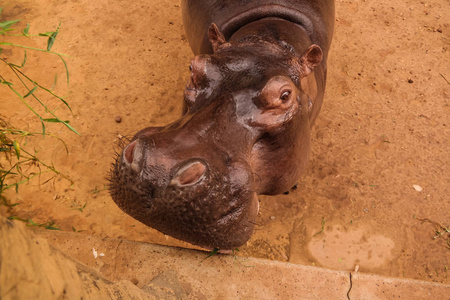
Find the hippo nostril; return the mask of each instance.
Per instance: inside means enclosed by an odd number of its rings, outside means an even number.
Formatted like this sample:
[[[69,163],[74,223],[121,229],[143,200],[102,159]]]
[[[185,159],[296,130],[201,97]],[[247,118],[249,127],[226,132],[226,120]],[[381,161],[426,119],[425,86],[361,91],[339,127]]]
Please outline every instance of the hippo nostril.
[[[192,185],[200,181],[205,173],[206,169],[206,166],[202,163],[198,161],[189,164],[181,168],[177,173],[172,181],[172,184],[176,184],[180,186]]]
[[[125,150],[125,151],[124,155],[126,160],[130,165],[133,161],[134,155],[134,151],[137,141],[135,141],[130,144],[129,144]]]
[[[142,142],[138,139],[128,145],[125,149],[123,154],[124,160],[126,163],[130,165],[132,169],[136,172],[140,172],[141,168],[141,162],[143,157],[143,153]]]

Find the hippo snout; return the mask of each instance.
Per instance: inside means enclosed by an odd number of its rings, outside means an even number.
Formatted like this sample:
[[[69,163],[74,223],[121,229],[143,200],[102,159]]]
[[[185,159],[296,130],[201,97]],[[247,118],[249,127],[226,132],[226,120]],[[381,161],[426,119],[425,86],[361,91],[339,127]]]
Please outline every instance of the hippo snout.
[[[257,195],[252,189],[253,175],[249,165],[242,160],[234,161],[226,152],[205,150],[214,146],[188,142],[190,148],[185,144],[165,146],[167,137],[171,135],[170,140],[177,140],[178,130],[173,132],[155,133],[143,135],[139,134],[127,145],[119,155],[111,173],[111,190],[113,199],[123,211],[143,223],[173,237],[207,248],[234,249],[246,242],[251,235],[259,206]],[[197,139],[190,135],[189,140]],[[188,136],[183,136],[183,140],[187,140]]]

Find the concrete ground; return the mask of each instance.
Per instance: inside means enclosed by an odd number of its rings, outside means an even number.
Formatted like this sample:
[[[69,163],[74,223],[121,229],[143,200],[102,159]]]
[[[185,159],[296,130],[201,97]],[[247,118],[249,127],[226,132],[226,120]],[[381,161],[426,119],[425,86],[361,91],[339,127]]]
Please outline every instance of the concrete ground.
[[[356,272],[335,271],[316,267],[299,265],[262,259],[246,258],[230,255],[215,255],[206,259],[206,252],[114,239],[103,239],[93,236],[86,236],[69,233],[51,233],[44,231],[51,244],[70,256],[95,269],[104,276],[114,281],[123,280],[130,280],[138,286],[157,295],[165,295],[161,298],[202,299],[368,299],[450,299],[450,285],[445,285],[405,279],[391,278]],[[65,247],[66,242],[75,239],[79,239],[80,249]],[[106,255],[95,259],[92,253],[92,248]],[[116,272],[116,264],[126,264],[129,268]]]
[[[185,299],[450,299],[450,285],[446,285],[427,282],[384,277],[354,272],[333,271],[321,268],[259,259],[217,254],[207,258],[205,252],[117,239],[105,238],[77,233],[36,230],[32,233],[20,222],[7,220],[2,217],[0,224],[0,299],[77,299]]]

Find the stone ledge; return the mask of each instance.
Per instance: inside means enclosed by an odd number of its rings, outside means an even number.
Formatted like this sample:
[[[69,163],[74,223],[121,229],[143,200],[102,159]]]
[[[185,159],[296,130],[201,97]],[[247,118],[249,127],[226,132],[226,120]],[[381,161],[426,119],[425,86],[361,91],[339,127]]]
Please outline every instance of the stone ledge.
[[[55,299],[61,297],[91,299],[187,299],[366,299],[450,299],[450,286],[419,281],[384,277],[353,272],[350,282],[350,273],[294,264],[259,259],[237,257],[230,255],[215,255],[206,259],[206,252],[87,235],[79,233],[34,230],[38,237],[20,223],[0,218],[0,299]],[[93,248],[104,256],[93,257]]]
[[[229,255],[215,255],[205,260],[206,252],[129,241],[91,236],[66,232],[53,233],[46,231],[39,231],[46,236],[55,247],[93,268],[110,280],[130,280],[143,290],[156,290],[165,285],[165,290],[182,298],[203,299],[232,299],[236,298],[265,299],[391,299],[450,299],[450,285],[445,285],[413,280],[385,277],[353,272],[350,290],[350,272],[336,271],[321,268],[253,258],[246,258]],[[92,247],[106,254],[104,257],[95,259],[92,254]],[[74,242],[81,246],[77,249],[73,247]]]

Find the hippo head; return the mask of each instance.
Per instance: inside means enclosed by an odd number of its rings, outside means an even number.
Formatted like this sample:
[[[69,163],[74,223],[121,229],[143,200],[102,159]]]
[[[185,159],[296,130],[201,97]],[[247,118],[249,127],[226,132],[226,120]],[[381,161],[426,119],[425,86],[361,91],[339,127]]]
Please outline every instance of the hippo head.
[[[123,211],[145,224],[173,237],[210,249],[231,250],[245,243],[251,236],[259,208],[257,194],[277,194],[285,191],[294,185],[308,155],[311,103],[310,85],[305,80],[322,59],[321,49],[315,45],[308,46],[300,56],[278,40],[247,37],[237,41],[227,42],[214,23],[208,31],[214,53],[210,55],[198,55],[191,60],[191,75],[184,92],[185,112],[180,119],[164,127],[151,127],[138,132],[118,157],[111,171],[111,193],[114,200]]]

